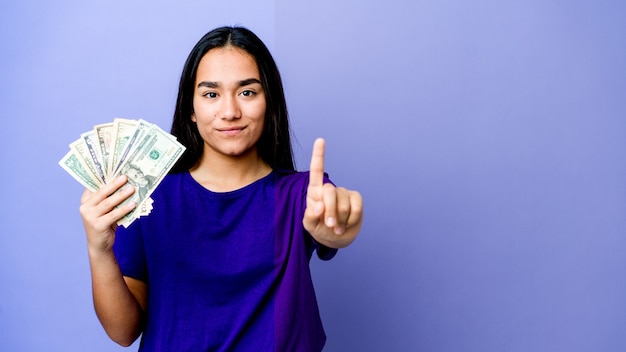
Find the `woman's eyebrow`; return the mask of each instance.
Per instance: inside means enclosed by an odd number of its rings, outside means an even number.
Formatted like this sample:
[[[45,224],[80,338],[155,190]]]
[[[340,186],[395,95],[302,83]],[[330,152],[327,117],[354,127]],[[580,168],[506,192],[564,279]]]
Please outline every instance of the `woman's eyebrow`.
[[[257,83],[260,84],[262,84],[260,80],[256,78],[250,78],[243,80],[239,82],[239,87],[241,87]]]
[[[215,88],[219,87],[219,83],[210,81],[201,81],[203,82],[199,82],[197,86],[198,88],[200,87]]]
[[[239,87],[241,87],[253,84],[262,84],[260,80],[256,78],[250,78],[239,81],[237,85]],[[212,81],[202,81],[198,83],[197,87],[216,88],[220,87],[220,83]]]

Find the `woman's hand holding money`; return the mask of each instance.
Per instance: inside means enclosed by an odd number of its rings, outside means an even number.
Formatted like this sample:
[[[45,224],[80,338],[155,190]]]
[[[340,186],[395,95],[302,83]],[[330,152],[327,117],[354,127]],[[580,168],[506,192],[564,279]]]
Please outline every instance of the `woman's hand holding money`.
[[[123,175],[116,178],[111,182],[105,185],[96,192],[85,190],[81,198],[80,212],[87,236],[89,251],[97,251],[101,253],[110,251],[113,245],[117,221],[136,207],[135,202],[129,202],[117,208],[117,206],[133,194],[135,190],[132,186],[123,187],[127,182],[127,177]],[[120,192],[115,192],[121,188]]]
[[[142,281],[123,277],[112,249],[115,238],[115,230],[117,226],[117,221],[135,208],[135,202],[129,202],[119,205],[136,191],[133,186],[127,185],[127,176],[119,176],[95,192],[86,190],[82,196],[80,210],[88,240],[88,249],[92,278],[92,285],[94,304],[97,314],[104,328],[112,339],[125,346],[129,346],[142,331],[142,316],[147,304],[147,286]]]

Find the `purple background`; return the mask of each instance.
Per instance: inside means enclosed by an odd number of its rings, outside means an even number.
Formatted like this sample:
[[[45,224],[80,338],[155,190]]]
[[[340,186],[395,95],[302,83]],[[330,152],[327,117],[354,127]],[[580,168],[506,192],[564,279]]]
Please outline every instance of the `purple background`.
[[[73,140],[94,125],[118,117],[143,118],[169,129],[180,70],[189,51],[203,33],[218,25],[242,24],[257,32],[273,52],[283,75],[296,141],[298,168],[307,170],[311,145],[317,135],[327,138],[327,170],[335,182],[361,191],[366,203],[365,226],[357,241],[328,264],[313,260],[312,267],[328,338],[326,351],[623,351],[626,344],[626,39],[626,1],[329,1],[189,1],[177,2],[129,1],[9,1],[0,3],[0,103],[3,109],[0,187],[2,198],[0,249],[0,351],[123,351],[107,339],[92,310],[86,245],[78,210],[82,187],[56,164]]]

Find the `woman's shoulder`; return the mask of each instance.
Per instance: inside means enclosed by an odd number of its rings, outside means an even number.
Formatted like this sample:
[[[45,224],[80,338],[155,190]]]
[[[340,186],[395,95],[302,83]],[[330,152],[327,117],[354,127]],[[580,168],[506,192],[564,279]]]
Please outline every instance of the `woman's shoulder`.
[[[308,186],[309,178],[309,171],[284,170],[277,169],[273,171],[277,175],[278,179],[285,181],[283,182],[296,183],[303,183]],[[331,182],[329,176],[325,171],[324,176],[324,182]]]
[[[274,170],[274,174],[276,179],[276,184],[282,189],[288,189],[292,191],[298,190],[305,193],[308,187],[309,181],[309,171],[280,170]],[[325,172],[324,177],[324,183],[328,182],[332,183],[329,178]]]
[[[273,171],[278,184],[299,184],[303,183],[308,186],[309,173],[300,171],[292,170],[287,170],[277,169]]]

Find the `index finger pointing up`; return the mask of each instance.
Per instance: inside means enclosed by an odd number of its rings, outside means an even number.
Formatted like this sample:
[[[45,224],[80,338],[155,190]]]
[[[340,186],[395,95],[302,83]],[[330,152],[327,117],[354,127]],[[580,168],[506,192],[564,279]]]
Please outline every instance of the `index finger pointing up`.
[[[324,162],[325,142],[323,138],[319,138],[315,140],[315,141],[311,158],[310,168],[309,183],[309,187],[323,186],[324,166]]]

